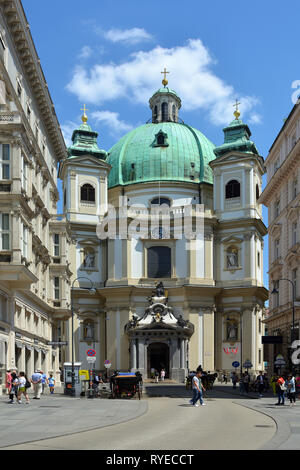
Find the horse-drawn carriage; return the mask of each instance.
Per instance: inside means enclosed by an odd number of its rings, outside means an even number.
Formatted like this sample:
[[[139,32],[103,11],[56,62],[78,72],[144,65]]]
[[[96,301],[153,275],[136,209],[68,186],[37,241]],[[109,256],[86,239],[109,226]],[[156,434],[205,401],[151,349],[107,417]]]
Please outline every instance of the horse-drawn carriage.
[[[142,375],[138,372],[134,373],[128,372],[127,373],[121,372],[116,372],[111,378],[111,388],[112,398],[120,398],[124,397],[131,398],[137,395],[140,401],[142,393]]]
[[[203,385],[206,390],[212,390],[214,382],[215,382],[217,375],[217,373],[212,374],[210,373],[202,372],[201,381]],[[186,378],[186,389],[191,389],[192,387],[192,380],[193,378],[196,374],[196,372],[190,372],[188,376]]]

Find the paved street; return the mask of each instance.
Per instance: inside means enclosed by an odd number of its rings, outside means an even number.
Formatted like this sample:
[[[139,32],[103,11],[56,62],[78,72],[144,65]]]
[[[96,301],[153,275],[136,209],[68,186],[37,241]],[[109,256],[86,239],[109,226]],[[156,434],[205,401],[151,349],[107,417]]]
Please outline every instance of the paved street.
[[[148,397],[140,401],[132,400],[73,399],[61,396],[47,396],[38,401],[33,399],[29,405],[8,405],[6,397],[2,397],[0,403],[0,440],[2,449],[42,449],[57,450],[61,449],[150,450],[179,450],[250,449],[273,448],[282,443],[284,436],[278,436],[276,425],[272,417],[266,415],[266,409],[269,415],[271,411],[262,405],[266,399],[272,407],[275,402],[272,398],[257,400],[232,394],[231,386],[217,385],[214,391],[209,392],[205,407],[191,407],[188,403],[191,393],[182,386],[174,385],[148,384],[147,390]],[[291,410],[287,409],[273,410],[278,416],[281,426],[285,429],[281,416],[293,412],[300,414],[300,408]]]

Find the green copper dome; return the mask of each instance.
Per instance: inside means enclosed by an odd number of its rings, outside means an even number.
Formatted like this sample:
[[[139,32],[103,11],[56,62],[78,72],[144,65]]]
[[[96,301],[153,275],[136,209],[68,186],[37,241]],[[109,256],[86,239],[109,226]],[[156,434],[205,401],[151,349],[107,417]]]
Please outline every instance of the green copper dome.
[[[109,176],[109,189],[116,186],[157,181],[184,182],[192,182],[197,183],[202,182],[213,183],[212,171],[207,163],[216,158],[214,152],[215,147],[200,131],[185,124],[174,122],[161,122],[143,125],[125,135],[120,141],[111,148],[106,161],[112,166]]]

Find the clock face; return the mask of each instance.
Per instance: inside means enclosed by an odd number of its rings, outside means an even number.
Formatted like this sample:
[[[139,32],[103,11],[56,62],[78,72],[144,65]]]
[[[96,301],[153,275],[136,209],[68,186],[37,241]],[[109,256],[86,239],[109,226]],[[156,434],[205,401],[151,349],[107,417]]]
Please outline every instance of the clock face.
[[[151,230],[151,234],[152,238],[157,239],[164,239],[169,238],[168,233],[163,227],[159,226],[157,226]]]

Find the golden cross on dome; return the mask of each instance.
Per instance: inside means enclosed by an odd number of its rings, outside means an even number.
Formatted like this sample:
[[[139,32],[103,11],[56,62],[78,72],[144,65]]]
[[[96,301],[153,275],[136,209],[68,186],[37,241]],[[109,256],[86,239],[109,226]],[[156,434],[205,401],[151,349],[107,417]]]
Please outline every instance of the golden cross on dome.
[[[163,72],[160,73],[163,74],[164,74],[164,80],[163,78],[162,83],[165,87],[168,83],[168,81],[166,77],[166,73],[167,74],[171,73],[167,71],[165,67]]]
[[[236,100],[235,104],[233,105],[236,109],[234,113],[234,115],[238,121],[240,114],[238,107],[241,103]]]
[[[87,111],[89,110],[87,109],[85,103],[83,108],[80,109],[83,111],[84,111],[84,113],[82,117],[82,121],[85,123],[86,123],[88,119],[86,114],[86,110]]]

